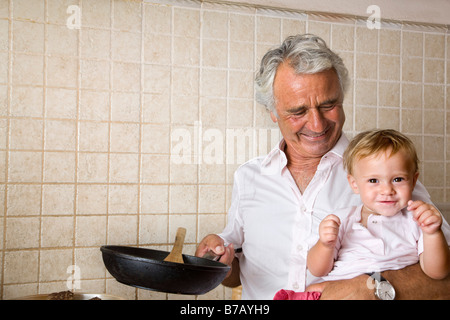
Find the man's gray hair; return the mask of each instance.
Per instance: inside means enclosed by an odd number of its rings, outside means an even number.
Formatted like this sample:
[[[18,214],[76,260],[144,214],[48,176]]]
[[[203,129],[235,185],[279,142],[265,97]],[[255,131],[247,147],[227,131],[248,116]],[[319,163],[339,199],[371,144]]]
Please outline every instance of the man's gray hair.
[[[262,59],[260,68],[255,77],[256,100],[263,105],[270,111],[277,115],[275,107],[276,104],[273,92],[273,83],[278,66],[285,61],[295,70],[297,74],[313,74],[328,70],[332,68],[336,71],[340,84],[343,95],[348,87],[348,72],[341,58],[335,53],[328,48],[324,40],[317,36],[310,34],[299,35],[290,36],[285,39],[281,46],[267,52]]]

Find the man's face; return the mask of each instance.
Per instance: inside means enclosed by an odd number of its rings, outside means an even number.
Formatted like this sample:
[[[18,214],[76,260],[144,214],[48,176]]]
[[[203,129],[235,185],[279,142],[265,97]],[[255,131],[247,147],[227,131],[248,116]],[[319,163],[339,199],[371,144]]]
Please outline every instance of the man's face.
[[[314,74],[296,74],[293,68],[287,63],[283,63],[278,67],[274,82],[274,94],[278,118],[271,112],[271,117],[274,122],[278,122],[279,127],[286,142],[286,152],[290,158],[320,158],[334,146],[340,137],[345,118],[342,105],[343,96],[336,72],[332,69]]]

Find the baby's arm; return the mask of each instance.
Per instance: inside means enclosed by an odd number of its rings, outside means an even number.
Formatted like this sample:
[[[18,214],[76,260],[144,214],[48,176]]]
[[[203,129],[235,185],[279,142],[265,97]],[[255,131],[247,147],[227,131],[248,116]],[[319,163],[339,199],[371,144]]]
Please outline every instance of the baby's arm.
[[[413,217],[423,231],[423,251],[420,257],[420,265],[425,274],[434,279],[443,279],[450,273],[450,251],[446,240],[441,228],[442,222],[442,216],[436,208],[430,204],[425,203],[421,201],[409,201],[407,209],[413,212]]]
[[[309,270],[314,276],[319,277],[325,276],[332,270],[334,263],[334,253],[335,247],[338,237],[340,223],[340,219],[334,215],[329,215],[323,219],[319,226],[319,239],[315,245],[309,250],[307,258],[307,266]]]

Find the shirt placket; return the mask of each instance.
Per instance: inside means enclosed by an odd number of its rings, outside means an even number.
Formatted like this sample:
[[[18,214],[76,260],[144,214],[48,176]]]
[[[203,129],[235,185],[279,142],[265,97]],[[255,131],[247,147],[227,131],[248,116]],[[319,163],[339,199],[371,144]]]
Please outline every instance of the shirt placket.
[[[316,198],[319,192],[326,180],[331,169],[330,162],[326,163],[321,163],[313,179],[303,195],[300,192],[291,175],[289,181],[291,188],[295,195],[298,202],[298,210],[295,218],[295,222],[293,228],[293,245],[291,251],[288,282],[288,288],[295,291],[304,291],[306,287],[307,269],[306,267],[307,255],[309,248],[308,239],[311,235],[312,221],[312,209]]]
[[[293,240],[289,262],[289,272],[287,288],[296,291],[304,291],[306,284],[306,261],[308,249],[307,238],[309,236],[311,227],[311,214],[307,210],[304,199],[290,174],[284,177],[288,179],[292,191],[295,195],[298,205],[292,232]]]

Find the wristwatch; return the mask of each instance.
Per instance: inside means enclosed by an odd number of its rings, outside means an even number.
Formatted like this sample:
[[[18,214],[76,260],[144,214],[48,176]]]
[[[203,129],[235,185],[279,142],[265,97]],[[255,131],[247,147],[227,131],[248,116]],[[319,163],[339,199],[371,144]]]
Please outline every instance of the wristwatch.
[[[383,300],[394,300],[395,298],[395,290],[391,283],[383,277],[381,275],[379,272],[374,272],[372,273],[367,273],[375,282],[375,294],[378,299]]]

